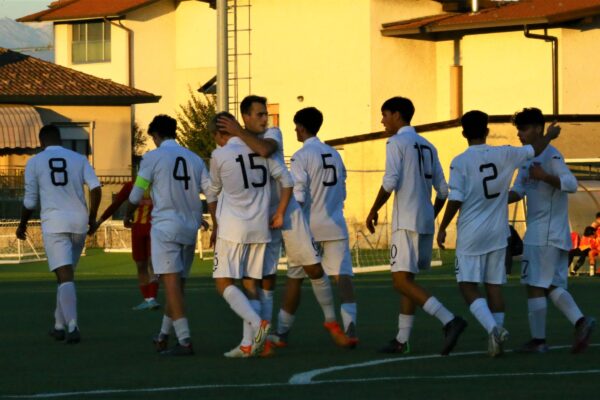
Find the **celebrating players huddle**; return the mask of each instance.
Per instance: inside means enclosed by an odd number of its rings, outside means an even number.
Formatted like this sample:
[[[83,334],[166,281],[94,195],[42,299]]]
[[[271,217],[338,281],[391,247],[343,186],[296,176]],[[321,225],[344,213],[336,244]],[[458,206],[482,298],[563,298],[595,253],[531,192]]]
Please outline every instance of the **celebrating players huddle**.
[[[349,348],[357,347],[357,308],[352,280],[352,264],[343,207],[346,194],[346,171],[339,153],[316,137],[324,120],[320,111],[312,107],[299,110],[294,117],[296,135],[303,146],[292,156],[289,172],[284,162],[282,133],[276,128],[269,128],[265,97],[247,96],[241,103],[242,126],[227,112],[218,113],[210,127],[216,143],[208,170],[201,158],[176,142],[176,121],[165,115],[156,116],[147,129],[157,148],[145,154],[129,195],[125,223],[129,224],[148,190],[153,202],[150,236],[152,265],[163,286],[166,300],[160,331],[153,341],[162,355],[194,355],[184,300],[184,287],[192,264],[198,231],[203,224],[200,192],[206,197],[213,228],[210,241],[214,248],[213,276],[217,291],[243,321],[241,342],[223,355],[234,358],[272,355],[276,347],[286,347],[299,303],[302,280],[307,276],[324,315],[324,327],[338,346]],[[521,280],[527,289],[531,340],[519,349],[524,352],[547,352],[545,337],[547,296],[575,327],[574,354],[585,350],[595,324],[594,318],[584,316],[567,290],[569,244],[567,194],[576,190],[577,183],[558,151],[548,144],[561,133],[554,122],[544,135],[545,120],[539,109],[524,109],[513,118],[523,147],[487,146],[488,116],[480,111],[470,111],[460,119],[469,148],[452,161],[447,185],[436,148],[409,125],[415,110],[411,100],[395,96],[382,104],[382,123],[390,138],[386,145],[386,167],[382,185],[366,220],[367,229],[374,234],[379,210],[394,192],[390,263],[394,288],[402,295],[397,335],[380,351],[406,355],[417,305],[443,324],[442,356],[450,353],[468,324],[415,282],[416,275],[430,267],[436,218],[448,200],[436,240],[443,249],[448,225],[459,211],[455,270],[459,288],[471,312],[488,334],[488,354],[493,357],[500,355],[510,334],[504,327],[504,303],[500,286],[506,282],[505,255],[509,234],[507,204],[526,198],[528,212]],[[46,125],[39,133],[44,151],[28,160],[25,175],[25,197],[17,237],[24,240],[28,220],[40,201],[42,230],[50,268],[59,282],[52,337],[70,343],[79,343],[74,273],[83,245],[86,231],[93,233],[105,218],[95,221],[101,194],[98,180],[85,157],[61,147],[58,128]],[[282,245],[285,249],[289,267],[276,327],[271,327],[275,278]],[[338,321],[330,278],[336,284],[340,302],[341,327]],[[91,191],[89,215],[83,193],[84,183]],[[156,308],[154,291],[141,308]],[[478,289],[479,283],[485,284],[487,302]],[[513,187],[509,188],[516,169],[519,173]],[[177,340],[170,346],[173,331]],[[432,205],[432,189],[437,193]]]

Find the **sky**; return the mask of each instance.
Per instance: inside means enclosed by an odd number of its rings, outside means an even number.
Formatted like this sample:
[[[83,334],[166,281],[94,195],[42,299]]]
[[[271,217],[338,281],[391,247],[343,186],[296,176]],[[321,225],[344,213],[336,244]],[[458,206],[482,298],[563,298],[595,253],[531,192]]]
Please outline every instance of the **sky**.
[[[53,0],[0,0],[0,18],[7,17],[11,19],[15,19],[32,13],[46,9],[47,7]]]

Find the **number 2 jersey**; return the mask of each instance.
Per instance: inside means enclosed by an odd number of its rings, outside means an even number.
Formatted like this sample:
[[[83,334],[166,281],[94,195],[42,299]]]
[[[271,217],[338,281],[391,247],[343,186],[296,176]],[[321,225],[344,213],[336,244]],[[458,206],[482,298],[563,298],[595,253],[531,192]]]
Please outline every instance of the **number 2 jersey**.
[[[414,128],[410,126],[404,126],[393,136],[388,139],[386,146],[386,166],[382,186],[387,193],[395,192],[393,211],[392,232],[402,229],[424,234],[434,234],[434,212],[431,198],[433,185],[439,199],[445,199],[448,194],[448,188],[435,147],[423,137],[417,134]]]
[[[77,153],[59,146],[48,146],[41,152],[33,157],[27,162],[25,172],[25,187],[24,206],[28,209],[32,210],[36,208],[39,200],[41,204],[41,225],[43,233],[86,233],[88,229],[89,216],[83,188],[84,184],[91,190],[101,185],[86,157]]]
[[[450,178],[449,185],[450,189],[449,200],[462,202],[458,219],[456,253],[462,255],[482,255],[506,247],[510,232],[508,224],[508,192],[515,170],[528,160],[534,157],[534,150],[532,146],[528,145],[522,147],[500,146],[490,146],[486,144],[473,145],[452,160],[450,168]]]
[[[236,137],[231,137],[225,146],[215,149],[212,154],[210,165],[211,186],[208,196],[209,202],[216,201],[216,196],[222,192],[217,207],[218,237],[231,242],[245,244],[270,242],[271,236],[269,227],[270,217],[269,213],[271,193],[270,177],[277,179],[283,187],[293,187],[293,181],[284,164],[273,158],[266,159],[253,152],[242,140]]]
[[[191,151],[181,146],[174,140],[169,139],[162,142],[158,148],[143,155],[135,185],[129,197],[130,203],[139,204],[142,199],[145,190],[151,185],[151,195],[153,203],[152,216],[152,229],[158,229],[174,242],[185,244],[195,244],[197,232],[201,225],[203,211],[199,193],[207,193],[210,186],[210,179],[205,165],[201,158]]]

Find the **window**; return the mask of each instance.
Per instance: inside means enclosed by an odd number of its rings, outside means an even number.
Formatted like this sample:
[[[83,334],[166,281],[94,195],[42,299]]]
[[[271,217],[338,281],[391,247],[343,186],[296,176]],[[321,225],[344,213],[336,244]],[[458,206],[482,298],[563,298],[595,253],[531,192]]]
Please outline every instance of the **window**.
[[[68,123],[64,123],[60,124],[55,124],[59,127],[60,131],[62,146],[70,150],[74,151],[87,157],[91,154],[88,128],[88,124]]]
[[[74,64],[96,62],[110,61],[111,57],[111,26],[108,21],[99,22],[77,23],[72,25],[72,61]]]
[[[268,118],[268,126],[273,127],[279,127],[279,104],[268,104],[267,106]]]

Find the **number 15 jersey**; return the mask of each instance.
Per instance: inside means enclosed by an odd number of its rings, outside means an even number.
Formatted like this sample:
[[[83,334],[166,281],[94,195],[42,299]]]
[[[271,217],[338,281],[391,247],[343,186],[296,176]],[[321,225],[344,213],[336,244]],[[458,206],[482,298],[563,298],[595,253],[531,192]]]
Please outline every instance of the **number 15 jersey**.
[[[508,192],[515,170],[528,160],[534,157],[534,150],[532,146],[528,145],[522,147],[500,146],[495,147],[484,144],[473,145],[452,160],[450,170],[450,193],[448,199],[462,202],[458,219],[456,253],[462,255],[481,255],[507,247],[507,239],[510,235],[508,224]]]

